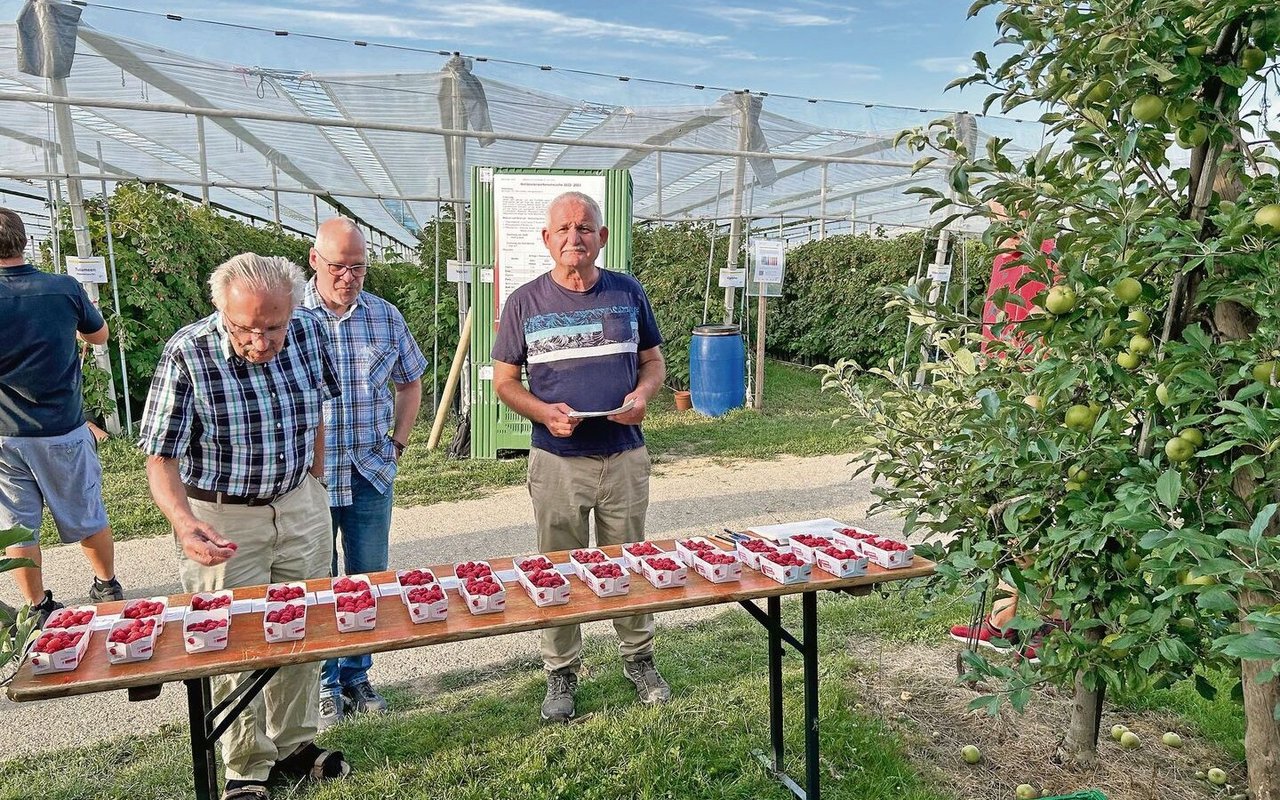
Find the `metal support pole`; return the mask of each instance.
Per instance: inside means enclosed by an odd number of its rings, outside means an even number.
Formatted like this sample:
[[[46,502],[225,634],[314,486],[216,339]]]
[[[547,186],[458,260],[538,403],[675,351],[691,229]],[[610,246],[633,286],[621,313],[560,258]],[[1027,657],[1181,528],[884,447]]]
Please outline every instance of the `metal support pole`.
[[[78,258],[92,257],[92,244],[83,201],[83,191],[79,174],[79,154],[76,144],[70,107],[64,104],[55,104],[54,115],[63,170],[67,175],[67,189],[73,230]],[[105,345],[93,345],[91,349],[97,366],[106,372],[109,396],[114,400],[115,396],[114,380],[108,350]],[[106,430],[113,435],[121,434],[121,426],[118,412],[113,409],[104,419]],[[67,94],[65,78],[49,78],[50,93],[64,98]],[[97,306],[99,298],[97,283],[87,282],[82,284],[90,300]]]
[[[274,223],[278,228],[281,224],[280,209],[280,198],[278,186],[278,170],[275,164],[271,163],[271,170],[272,202],[273,219]]]
[[[821,167],[820,174],[821,178],[820,193],[819,239],[824,240],[826,236],[826,221],[828,178],[828,165],[824,163]]]
[[[740,154],[735,158],[735,179],[733,195],[733,205],[729,245],[725,265],[730,269],[737,268],[742,232],[742,211],[746,164],[745,156]],[[748,114],[749,94],[744,92],[737,95],[739,103],[739,125],[737,149],[740,153],[746,149],[749,141]],[[725,288],[724,303],[724,324],[733,324],[735,300],[735,288],[730,286]]]
[[[196,115],[196,124],[197,144],[201,186],[201,200],[204,205],[208,206],[210,201],[209,194],[208,166],[205,133],[204,115]]]
[[[439,318],[440,296],[440,228],[442,219],[440,211],[441,207],[440,203],[436,203],[436,212],[433,227],[434,249],[433,324],[432,363],[432,402],[433,414],[438,410],[439,398],[439,381],[438,376],[439,354]],[[440,195],[440,179],[437,175],[437,195]]]
[[[128,364],[125,345],[124,324],[119,293],[119,283],[114,252],[114,242],[110,208],[110,200],[105,179],[101,183],[105,229],[114,307],[118,349],[122,382],[122,392],[125,410],[125,429],[131,437],[133,433],[133,422],[128,377]],[[96,144],[97,158],[100,172],[104,172],[102,146],[100,140]]]
[[[662,153],[660,151],[655,154],[656,158],[656,170],[657,202],[656,207],[659,220],[663,219],[663,186],[662,163]]]
[[[317,232],[320,225],[318,206],[318,195],[312,195],[313,205],[313,216],[314,226]]]

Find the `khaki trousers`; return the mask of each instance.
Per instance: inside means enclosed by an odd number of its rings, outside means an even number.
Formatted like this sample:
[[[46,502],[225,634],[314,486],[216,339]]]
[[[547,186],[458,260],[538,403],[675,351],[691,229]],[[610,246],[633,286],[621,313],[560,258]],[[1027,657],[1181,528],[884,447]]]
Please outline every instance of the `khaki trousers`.
[[[534,510],[539,551],[546,552],[590,546],[590,517],[594,516],[597,546],[603,546],[643,540],[649,493],[650,459],[646,448],[641,447],[612,455],[564,457],[536,448],[531,449],[528,467],[528,487]],[[543,630],[541,634],[541,653],[546,671],[579,670],[582,639],[579,625],[569,625]],[[614,619],[621,656],[628,660],[652,654],[655,625],[652,613]]]
[[[254,507],[190,500],[194,515],[237,543],[238,551],[228,562],[207,568],[190,560],[178,549],[180,578],[185,591],[192,592],[328,577],[333,547],[327,490],[309,474],[300,486],[270,506]],[[274,763],[316,737],[318,717],[317,701],[319,662],[281,668],[220,738],[227,779],[265,781]],[[249,672],[212,678],[212,695],[215,706],[251,676]],[[236,625],[261,625],[259,615],[241,615],[232,622]]]

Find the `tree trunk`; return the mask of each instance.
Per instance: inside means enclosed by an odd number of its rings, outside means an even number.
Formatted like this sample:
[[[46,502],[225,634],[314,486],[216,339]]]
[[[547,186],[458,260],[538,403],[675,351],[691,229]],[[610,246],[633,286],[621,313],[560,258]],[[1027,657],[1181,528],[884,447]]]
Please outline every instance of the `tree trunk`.
[[[1255,800],[1280,800],[1280,730],[1273,715],[1280,700],[1280,683],[1273,679],[1261,684],[1256,681],[1256,676],[1269,665],[1262,661],[1242,660],[1241,667],[1243,702],[1246,722],[1245,745],[1249,787]],[[1241,633],[1251,632],[1255,628],[1242,620],[1250,611],[1268,608],[1274,599],[1256,591],[1249,590],[1241,593]]]
[[[1070,762],[1083,767],[1092,766],[1096,760],[1102,692],[1101,687],[1091,690],[1086,685],[1084,679],[1086,672],[1077,672],[1074,682],[1074,689],[1067,729],[1063,745],[1066,759]],[[1085,638],[1095,646],[1102,636],[1095,628],[1085,632]]]

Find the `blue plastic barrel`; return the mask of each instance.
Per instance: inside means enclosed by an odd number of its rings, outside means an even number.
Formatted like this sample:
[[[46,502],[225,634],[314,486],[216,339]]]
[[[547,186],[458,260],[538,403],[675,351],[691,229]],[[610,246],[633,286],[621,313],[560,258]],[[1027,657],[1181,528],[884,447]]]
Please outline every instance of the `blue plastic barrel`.
[[[745,347],[738,325],[708,324],[693,327],[690,345],[689,369],[691,397],[694,409],[699,413],[710,416],[720,416],[732,409],[743,406],[745,402]]]

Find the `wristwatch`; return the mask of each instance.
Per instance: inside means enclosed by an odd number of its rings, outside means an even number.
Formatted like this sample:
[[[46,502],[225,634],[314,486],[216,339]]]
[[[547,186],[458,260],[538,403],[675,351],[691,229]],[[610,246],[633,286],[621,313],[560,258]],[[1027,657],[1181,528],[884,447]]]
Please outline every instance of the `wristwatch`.
[[[395,454],[398,459],[403,453],[407,446],[405,443],[402,443],[389,434],[388,436],[395,450]]]

